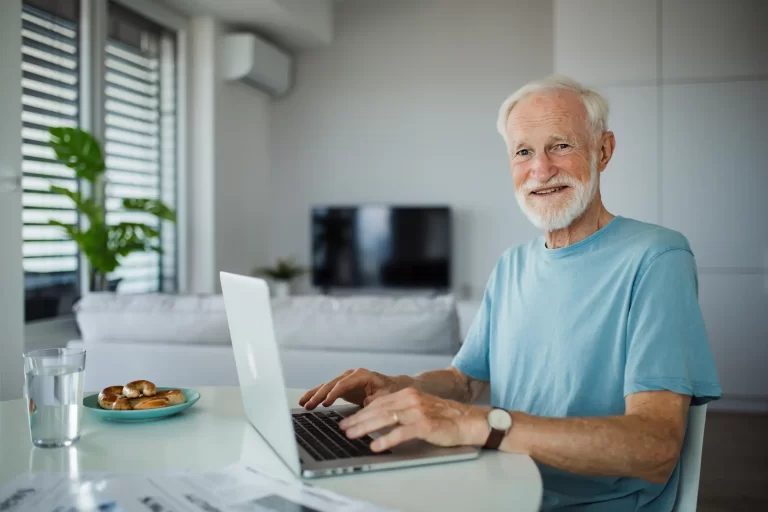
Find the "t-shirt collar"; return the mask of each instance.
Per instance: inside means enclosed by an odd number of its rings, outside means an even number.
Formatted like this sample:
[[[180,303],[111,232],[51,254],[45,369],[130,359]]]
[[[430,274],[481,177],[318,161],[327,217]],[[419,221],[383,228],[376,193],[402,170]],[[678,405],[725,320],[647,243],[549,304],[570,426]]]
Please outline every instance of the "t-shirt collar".
[[[576,243],[561,248],[553,249],[546,248],[546,237],[542,235],[539,239],[537,245],[542,255],[549,258],[561,258],[571,256],[582,252],[585,247],[591,244],[608,232],[614,230],[624,217],[619,216],[615,216],[609,223],[588,237]]]

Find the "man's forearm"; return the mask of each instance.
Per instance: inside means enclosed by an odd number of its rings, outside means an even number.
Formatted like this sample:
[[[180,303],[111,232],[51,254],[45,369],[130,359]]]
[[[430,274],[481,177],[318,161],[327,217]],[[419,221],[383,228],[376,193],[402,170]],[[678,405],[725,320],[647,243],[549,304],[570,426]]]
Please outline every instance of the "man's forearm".
[[[503,441],[500,450],[527,454],[540,463],[573,473],[608,476],[624,476],[640,478],[656,483],[666,482],[679,456],[680,443],[676,441],[677,433],[668,422],[631,415],[597,418],[546,418],[513,412],[513,427]],[[478,437],[486,435],[481,431]]]
[[[472,379],[465,375],[455,368],[449,368],[425,372],[412,377],[407,377],[408,381],[408,385],[403,387],[414,387],[420,391],[444,398],[466,403],[471,403],[480,395],[485,387],[486,383]]]

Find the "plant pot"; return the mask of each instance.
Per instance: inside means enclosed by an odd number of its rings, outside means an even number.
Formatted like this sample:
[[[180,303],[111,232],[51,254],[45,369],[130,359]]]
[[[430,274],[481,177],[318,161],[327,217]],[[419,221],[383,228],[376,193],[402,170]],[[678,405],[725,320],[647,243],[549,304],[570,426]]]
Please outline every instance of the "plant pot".
[[[109,279],[104,275],[94,271],[91,275],[91,291],[98,292],[116,292],[119,284],[123,278]]]
[[[291,291],[291,286],[289,281],[274,281],[273,286],[273,292],[274,298],[279,299],[284,299],[290,297]]]

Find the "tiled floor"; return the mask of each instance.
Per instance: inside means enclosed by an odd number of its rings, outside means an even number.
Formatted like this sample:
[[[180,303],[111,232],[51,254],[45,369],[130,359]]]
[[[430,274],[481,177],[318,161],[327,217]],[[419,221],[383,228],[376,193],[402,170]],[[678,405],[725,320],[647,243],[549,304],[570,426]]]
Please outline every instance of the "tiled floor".
[[[707,416],[701,474],[698,512],[708,512],[768,511],[768,415],[730,414],[709,412]]]

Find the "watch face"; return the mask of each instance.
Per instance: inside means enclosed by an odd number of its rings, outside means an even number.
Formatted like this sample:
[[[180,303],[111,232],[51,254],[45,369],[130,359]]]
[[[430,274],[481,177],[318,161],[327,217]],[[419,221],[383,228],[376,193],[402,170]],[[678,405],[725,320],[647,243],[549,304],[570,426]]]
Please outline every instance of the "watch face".
[[[512,422],[511,415],[506,411],[499,409],[493,409],[488,416],[488,422],[492,429],[506,431],[510,429]]]

